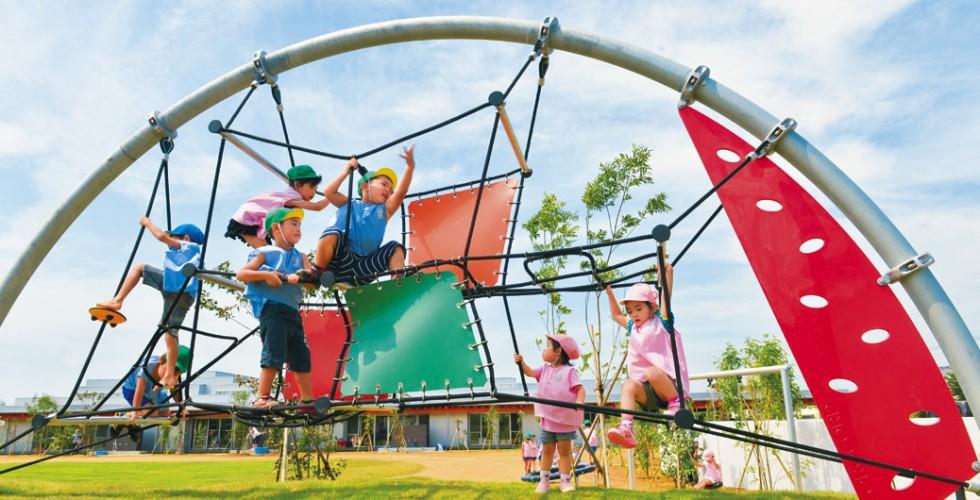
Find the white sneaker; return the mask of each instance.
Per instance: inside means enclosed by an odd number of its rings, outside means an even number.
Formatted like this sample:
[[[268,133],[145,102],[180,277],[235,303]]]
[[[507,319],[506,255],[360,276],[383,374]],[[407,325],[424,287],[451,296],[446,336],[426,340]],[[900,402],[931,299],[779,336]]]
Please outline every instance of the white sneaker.
[[[574,484],[570,478],[568,479],[560,479],[560,492],[565,493],[570,492],[575,490]]]
[[[534,493],[541,494],[545,494],[549,491],[550,487],[550,477],[542,474],[540,480],[536,489]]]

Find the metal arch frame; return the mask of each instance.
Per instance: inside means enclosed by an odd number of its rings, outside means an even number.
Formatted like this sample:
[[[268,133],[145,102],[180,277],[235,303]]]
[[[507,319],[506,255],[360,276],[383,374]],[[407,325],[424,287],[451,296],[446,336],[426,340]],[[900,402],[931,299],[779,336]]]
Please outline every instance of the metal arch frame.
[[[447,39],[474,39],[534,45],[539,39],[541,24],[533,21],[490,17],[449,16],[405,19],[367,25],[334,32],[294,44],[266,55],[266,65],[269,71],[278,74],[317,60],[369,47],[415,41]],[[777,145],[777,152],[804,175],[837,206],[869,242],[889,267],[897,266],[918,253],[876,204],[826,156],[797,132],[791,132]],[[161,136],[159,130],[147,123],[128,138],[99,166],[85,178],[78,188],[56,209],[14,264],[0,287],[0,326],[23,288],[54,244],[95,197],[137,159],[155,145]],[[967,326],[929,268],[908,276],[901,282],[932,331],[955,373],[972,408],[980,410],[980,351]],[[585,32],[561,28],[554,21],[549,40],[549,48],[592,58],[639,74],[677,91],[683,88],[690,72],[689,68],[647,50]],[[249,61],[212,81],[179,101],[157,117],[159,124],[168,130],[176,130],[203,112],[250,85],[255,77],[254,64]],[[711,78],[705,78],[693,97],[761,140],[778,120],[762,108]],[[980,426],[980,411],[974,418]]]

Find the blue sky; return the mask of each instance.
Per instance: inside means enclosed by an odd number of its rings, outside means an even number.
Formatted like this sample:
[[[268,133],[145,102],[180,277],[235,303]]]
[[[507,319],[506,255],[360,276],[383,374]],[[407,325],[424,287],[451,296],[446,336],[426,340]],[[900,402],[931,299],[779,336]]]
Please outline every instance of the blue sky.
[[[687,66],[708,65],[714,77],[777,115],[797,118],[800,131],[868,192],[917,248],[936,256],[934,271],[972,329],[980,323],[980,287],[973,278],[980,228],[976,223],[980,177],[975,139],[980,133],[978,81],[978,7],[972,3],[846,2],[760,2],[540,2],[506,5],[495,2],[294,2],[56,3],[1,2],[0,43],[11,49],[0,62],[0,209],[1,275],[60,201],[154,110],[161,110],[216,77],[249,60],[255,49],[273,50],[321,34],[373,22],[428,15],[486,15],[538,20],[553,14],[565,27],[590,31],[654,51]],[[296,143],[343,153],[363,150],[473,106],[507,84],[530,50],[527,46],[473,41],[441,41],[372,48],[314,63],[280,76],[291,137]],[[666,191],[674,208],[683,209],[709,187],[702,169],[674,110],[677,93],[622,70],[568,54],[555,53],[545,90],[531,158],[536,174],[529,180],[522,219],[536,209],[544,192],[557,192],[581,213],[578,195],[601,163],[639,143],[654,148],[655,191]],[[38,393],[64,394],[70,389],[96,330],[84,311],[90,303],[111,295],[135,234],[160,159],[154,150],[139,160],[84,211],[43,263],[0,328],[0,401]],[[677,270],[677,304],[692,374],[710,370],[724,343],[779,330],[726,220],[718,220]],[[227,118],[240,98],[235,96],[182,127],[171,162],[175,221],[203,224],[218,141],[205,130],[209,120]],[[488,112],[416,141],[418,167],[413,191],[478,178],[492,117]],[[159,314],[159,298],[139,287],[127,304],[130,323],[107,334],[88,376],[119,377],[144,343]],[[278,187],[277,181],[234,150],[226,156],[214,223],[219,229],[245,196]],[[262,88],[236,122],[239,128],[274,137],[281,133],[268,90]],[[536,314],[544,299],[530,297],[515,305],[522,350],[535,353],[534,339],[545,333]],[[497,360],[509,356],[509,339],[498,301],[479,304]],[[519,134],[526,134],[533,79],[519,84],[508,106]],[[250,374],[257,371],[258,340],[247,343],[218,368]],[[216,236],[208,256],[238,264],[245,256],[242,246]],[[308,217],[302,247],[313,247],[316,234],[334,215],[330,209]],[[331,177],[343,163],[302,156],[297,157]],[[515,163],[500,141],[491,171],[511,170]],[[148,241],[137,258],[151,263],[160,260],[161,247]],[[289,163],[284,151],[255,146],[278,165]],[[372,159],[402,169],[394,148]],[[915,310],[908,307],[930,348],[936,344]],[[568,321],[584,341],[585,324],[579,311]],[[206,321],[205,326],[239,334],[245,328]],[[697,227],[694,222],[674,234],[683,242]],[[515,249],[528,248],[528,236],[519,232]],[[204,357],[217,352],[220,345],[204,345]],[[673,217],[647,221],[642,231]],[[713,205],[693,216],[702,221]],[[584,297],[569,297],[578,310]],[[642,249],[622,249],[619,258]]]

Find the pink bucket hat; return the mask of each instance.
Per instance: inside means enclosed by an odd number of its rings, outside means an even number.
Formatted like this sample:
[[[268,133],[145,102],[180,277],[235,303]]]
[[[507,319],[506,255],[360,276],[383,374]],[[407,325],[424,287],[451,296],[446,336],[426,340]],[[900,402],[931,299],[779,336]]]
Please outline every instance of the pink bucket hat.
[[[578,359],[580,354],[578,346],[574,339],[568,335],[558,334],[548,334],[545,336],[557,342],[564,352],[567,353],[570,360]]]
[[[711,450],[706,450],[703,454],[703,458],[706,460],[714,458],[715,456],[714,452]]]
[[[659,301],[659,293],[654,287],[646,283],[636,283],[629,288],[624,299],[620,301],[620,304],[630,301],[648,302],[656,305]]]

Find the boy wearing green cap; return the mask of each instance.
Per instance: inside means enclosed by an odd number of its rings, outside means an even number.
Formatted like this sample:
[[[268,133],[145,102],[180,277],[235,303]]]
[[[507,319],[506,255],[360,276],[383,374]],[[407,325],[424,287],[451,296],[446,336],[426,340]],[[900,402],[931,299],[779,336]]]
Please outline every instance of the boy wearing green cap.
[[[350,214],[348,218],[348,198],[337,191],[351,171],[359,167],[356,158],[352,157],[345,166],[344,172],[325,186],[324,195],[338,210],[335,221],[323,231],[317,246],[315,266],[319,272],[332,272],[334,282],[357,284],[363,284],[374,280],[377,274],[404,268],[405,250],[399,242],[391,241],[382,244],[387,221],[399,210],[410,185],[415,165],[413,144],[399,154],[407,163],[400,182],[396,173],[387,167],[365,173],[357,186],[362,199],[350,201]],[[346,230],[349,217],[350,229]]]
[[[164,410],[138,410],[141,406],[164,404],[170,399],[170,393],[160,386],[160,382],[166,373],[167,353],[159,356],[152,356],[146,364],[134,368],[123,382],[122,389],[124,399],[135,409],[125,414],[132,421],[141,416],[145,417],[155,414],[163,414]],[[177,374],[186,373],[189,361],[190,351],[186,346],[180,344],[176,358],[175,367]],[[176,391],[173,396],[176,402],[181,402],[180,392]]]
[[[192,224],[182,224],[167,232],[156,226],[149,218],[144,216],[139,221],[157,240],[166,245],[163,270],[144,263],[135,264],[125,278],[118,292],[113,298],[96,304],[96,308],[115,311],[120,311],[127,296],[141,280],[146,285],[161,292],[163,299],[163,310],[160,323],[166,323],[167,333],[164,338],[169,360],[161,382],[166,387],[174,387],[177,383],[174,362],[177,356],[178,346],[178,334],[187,312],[194,303],[199,287],[198,278],[191,278],[184,288],[185,277],[180,270],[186,263],[198,264],[205,235],[198,227]]]
[[[245,201],[229,221],[225,236],[229,238],[241,240],[254,249],[272,243],[272,238],[264,228],[264,219],[271,210],[278,208],[298,208],[306,210],[319,211],[325,208],[329,202],[324,198],[315,202],[311,201],[322,178],[308,165],[297,165],[287,171],[289,186],[285,191],[261,193]]]
[[[235,276],[241,281],[247,283],[245,297],[249,299],[255,317],[259,319],[259,332],[262,343],[258,397],[254,407],[270,407],[278,403],[270,396],[273,378],[285,364],[295,374],[303,402],[308,403],[313,401],[310,373],[311,367],[310,354],[299,310],[299,304],[303,295],[297,272],[311,269],[306,255],[294,248],[302,236],[301,223],[305,212],[297,208],[275,208],[264,219],[265,231],[271,235],[276,244],[261,247],[252,251],[247,262]]]

